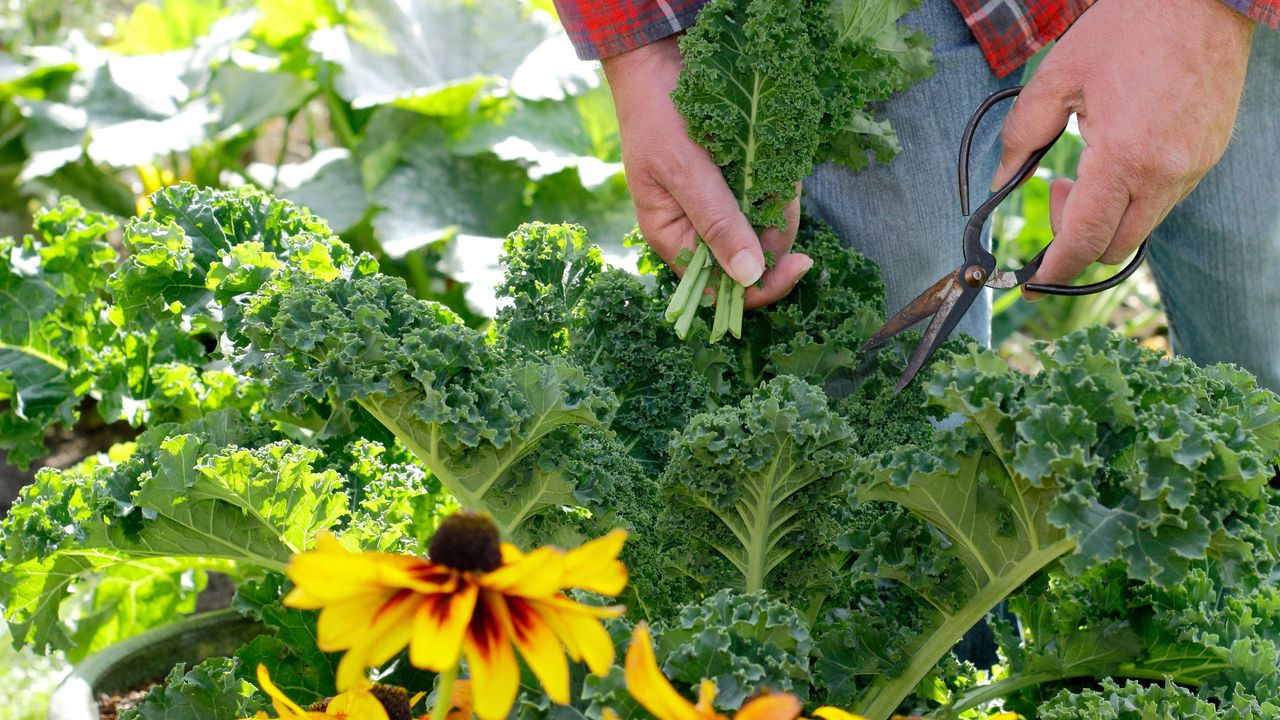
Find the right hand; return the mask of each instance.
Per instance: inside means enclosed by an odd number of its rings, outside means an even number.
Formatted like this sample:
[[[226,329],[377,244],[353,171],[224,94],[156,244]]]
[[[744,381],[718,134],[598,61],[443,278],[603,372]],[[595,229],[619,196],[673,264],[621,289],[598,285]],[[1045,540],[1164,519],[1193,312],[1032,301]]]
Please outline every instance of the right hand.
[[[732,279],[748,287],[743,306],[748,309],[772,303],[788,294],[813,263],[807,255],[791,252],[799,219],[799,194],[785,209],[787,229],[767,228],[758,236],[708,152],[688,137],[686,125],[671,98],[682,64],[675,35],[602,61],[617,112],[625,172],[640,228],[651,248],[680,274],[684,271],[675,261],[682,248],[693,251],[700,236]],[[777,261],[772,270],[765,267],[764,250],[772,253]],[[763,278],[761,287],[752,286]]]

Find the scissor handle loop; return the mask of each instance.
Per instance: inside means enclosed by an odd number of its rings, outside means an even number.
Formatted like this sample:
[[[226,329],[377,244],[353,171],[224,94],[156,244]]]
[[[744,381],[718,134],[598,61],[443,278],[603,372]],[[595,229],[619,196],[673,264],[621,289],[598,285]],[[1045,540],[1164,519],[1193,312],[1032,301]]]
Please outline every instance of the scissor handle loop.
[[[1113,288],[1129,278],[1145,260],[1149,250],[1150,238],[1146,238],[1139,246],[1134,256],[1124,268],[1110,278],[1097,282],[1079,286],[1033,283],[1023,283],[1023,289],[1028,291],[1054,295],[1073,296],[1079,296],[1097,293]],[[1044,254],[1043,250],[1036,260],[1030,276],[1037,269]]]
[[[1093,294],[1115,287],[1132,275],[1147,257],[1150,238],[1146,238],[1139,246],[1132,260],[1120,271],[1113,276],[1101,281],[1079,286],[1031,283],[1024,282],[1037,271],[1052,240],[1033,260],[1017,271],[1016,277],[1026,290],[1046,294],[1072,296]],[[989,216],[1002,201],[1033,174],[1037,166],[1065,131],[1065,126],[1049,143],[1035,151],[1023,164],[1011,179],[998,189],[972,213],[965,234],[965,256],[981,251],[980,242],[981,227]],[[1016,86],[992,92],[975,110],[963,132],[958,163],[958,183],[962,214],[970,216],[969,179],[969,165],[971,146],[976,129],[987,112],[996,104],[1019,95],[1025,86]],[[970,244],[978,246],[971,249]]]

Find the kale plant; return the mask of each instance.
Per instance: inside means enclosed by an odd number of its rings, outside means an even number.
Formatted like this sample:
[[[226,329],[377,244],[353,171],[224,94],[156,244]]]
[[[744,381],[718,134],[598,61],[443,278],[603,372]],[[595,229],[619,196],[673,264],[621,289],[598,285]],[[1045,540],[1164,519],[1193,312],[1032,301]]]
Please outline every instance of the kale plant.
[[[708,149],[749,221],[757,227],[785,227],[784,207],[795,197],[797,186],[819,162],[838,162],[856,170],[868,164],[868,152],[885,163],[897,152],[897,140],[887,123],[877,121],[867,108],[870,102],[884,99],[931,72],[928,37],[896,26],[897,20],[915,3],[886,0],[711,0],[700,10],[697,22],[679,42],[684,65],[672,98],[686,120],[690,137]],[[706,289],[716,288],[716,310],[709,337],[714,343],[727,332],[743,338],[743,297],[745,290],[719,269],[704,243],[699,242],[686,264],[684,277],[664,312],[682,338],[688,334]]]

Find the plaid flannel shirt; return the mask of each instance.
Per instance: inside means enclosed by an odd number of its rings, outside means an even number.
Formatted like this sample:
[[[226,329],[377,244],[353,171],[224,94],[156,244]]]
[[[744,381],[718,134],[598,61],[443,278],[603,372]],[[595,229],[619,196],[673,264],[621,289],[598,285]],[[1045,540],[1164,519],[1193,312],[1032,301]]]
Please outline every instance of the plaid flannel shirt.
[[[706,0],[555,0],[559,15],[580,57],[586,60],[606,58],[638,47],[678,32],[692,25],[699,9]],[[1059,37],[1095,0],[952,0],[973,32],[994,72],[1002,77],[1017,69],[1039,50]],[[1225,4],[1258,22],[1275,29],[1280,22],[1280,0],[1222,0]]]

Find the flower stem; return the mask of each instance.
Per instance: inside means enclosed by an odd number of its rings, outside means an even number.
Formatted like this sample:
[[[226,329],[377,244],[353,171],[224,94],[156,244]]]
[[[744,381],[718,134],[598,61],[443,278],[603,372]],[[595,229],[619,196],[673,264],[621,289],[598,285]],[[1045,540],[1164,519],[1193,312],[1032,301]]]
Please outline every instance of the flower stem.
[[[430,720],[445,720],[452,704],[452,691],[459,667],[455,665],[439,674],[435,703],[432,709]]]

